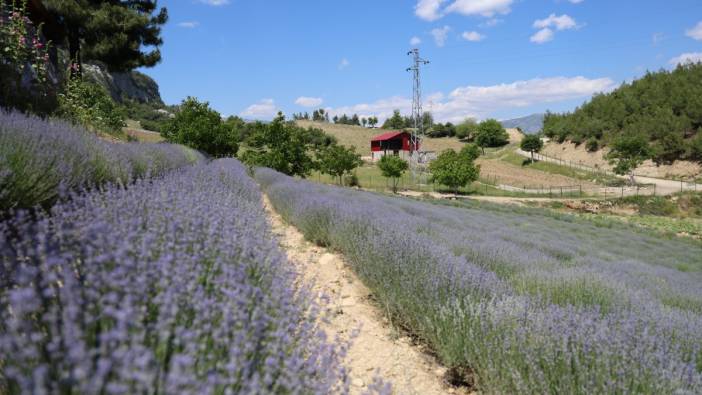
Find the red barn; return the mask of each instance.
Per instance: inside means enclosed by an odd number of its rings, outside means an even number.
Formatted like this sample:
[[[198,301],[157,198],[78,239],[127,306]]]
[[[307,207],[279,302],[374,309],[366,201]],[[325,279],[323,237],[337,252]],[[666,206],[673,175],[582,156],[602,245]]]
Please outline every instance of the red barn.
[[[371,148],[372,160],[375,161],[379,160],[382,156],[388,154],[388,150],[394,155],[402,157],[404,159],[408,159],[411,151],[411,133],[400,131],[392,131],[373,137],[371,140]],[[418,141],[413,151],[419,151],[420,145]]]

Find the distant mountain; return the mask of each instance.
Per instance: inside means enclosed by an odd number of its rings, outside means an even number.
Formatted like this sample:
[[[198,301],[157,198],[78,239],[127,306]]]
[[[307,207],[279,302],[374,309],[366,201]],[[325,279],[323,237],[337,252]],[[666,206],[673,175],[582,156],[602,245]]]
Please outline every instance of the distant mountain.
[[[541,131],[543,127],[543,122],[545,114],[534,114],[527,116],[510,120],[500,121],[504,128],[520,128],[524,133],[529,134],[535,134]]]

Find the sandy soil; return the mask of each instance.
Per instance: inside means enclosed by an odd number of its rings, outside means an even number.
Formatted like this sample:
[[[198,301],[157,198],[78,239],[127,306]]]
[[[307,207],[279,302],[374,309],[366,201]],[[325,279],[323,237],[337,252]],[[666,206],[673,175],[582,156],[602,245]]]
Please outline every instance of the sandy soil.
[[[343,257],[328,250],[309,243],[297,229],[284,223],[282,219],[273,209],[267,197],[263,198],[273,229],[303,281],[309,283],[329,310],[329,320],[320,323],[330,338],[338,337],[344,340],[354,337],[345,362],[350,372],[352,394],[361,394],[377,374],[392,385],[395,394],[455,394],[465,393],[463,389],[450,388],[443,380],[447,370],[402,332],[393,328],[373,302],[370,292],[344,262]]]
[[[607,148],[591,153],[586,150],[584,143],[578,146],[568,142],[561,144],[552,141],[547,143],[541,153],[547,156],[566,160],[586,166],[601,169],[611,170],[612,168],[604,157],[608,151]],[[677,161],[670,165],[666,165],[656,166],[653,161],[649,160],[641,165],[636,171],[637,175],[660,178],[695,177],[702,175],[702,166],[698,163],[687,161]]]

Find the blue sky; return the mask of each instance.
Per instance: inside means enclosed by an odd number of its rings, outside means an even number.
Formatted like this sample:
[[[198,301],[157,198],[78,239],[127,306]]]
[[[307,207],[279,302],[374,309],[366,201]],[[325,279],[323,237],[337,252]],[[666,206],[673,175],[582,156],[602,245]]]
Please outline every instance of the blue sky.
[[[573,109],[596,92],[607,91],[648,71],[669,68],[683,59],[702,59],[702,0],[356,0],[347,2],[324,0],[161,0],[159,4],[168,8],[171,20],[164,28],[163,63],[143,71],[157,80],[165,101],[172,105],[191,95],[208,102],[223,115],[239,115],[251,119],[270,119],[279,109],[288,114],[323,107],[333,112],[386,117],[396,107],[408,113],[411,107],[411,75],[405,71],[411,60],[405,53],[415,45],[431,63],[423,71],[424,107],[442,121],[459,121],[465,117],[506,119],[547,110],[560,111]]]

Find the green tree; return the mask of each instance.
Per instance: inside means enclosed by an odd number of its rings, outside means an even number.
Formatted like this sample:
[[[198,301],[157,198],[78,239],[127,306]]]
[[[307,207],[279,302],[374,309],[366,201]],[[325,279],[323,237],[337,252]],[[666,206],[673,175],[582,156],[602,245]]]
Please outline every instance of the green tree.
[[[378,163],[378,167],[384,177],[392,179],[392,187],[393,193],[397,193],[397,188],[399,180],[402,175],[409,167],[408,162],[402,159],[398,156],[390,155],[383,155]]]
[[[630,184],[635,185],[634,170],[647,159],[651,158],[653,153],[647,138],[643,135],[639,134],[637,135],[623,135],[617,138],[611,146],[611,150],[607,155],[610,164],[614,165],[614,173],[624,175],[628,174],[630,178]]]
[[[478,125],[476,121],[471,118],[467,118],[460,124],[456,125],[455,129],[455,134],[457,138],[462,139],[467,139],[471,138],[478,129]]]
[[[343,176],[358,167],[363,163],[359,154],[355,153],[355,147],[347,148],[338,144],[333,144],[319,150],[317,156],[319,169],[323,174],[327,174],[338,179],[339,185],[343,185]]]
[[[509,141],[509,136],[501,123],[494,119],[487,119],[479,124],[475,133],[475,143],[484,151],[484,147],[496,147],[506,145]]]
[[[480,148],[475,144],[467,144],[461,149],[460,154],[461,155],[466,157],[471,161],[475,161],[480,155]]]
[[[318,133],[299,127],[292,123],[287,122],[280,112],[277,117],[269,124],[259,123],[255,124],[246,141],[249,148],[243,155],[243,161],[250,166],[268,167],[285,174],[293,176],[307,177],[316,166],[311,154],[317,149],[313,141],[313,136]]]
[[[531,156],[531,162],[534,163],[534,153],[540,151],[543,147],[543,142],[539,136],[535,135],[528,135],[523,138],[521,142],[520,147],[523,151],[530,152]]]
[[[390,129],[399,130],[404,129],[405,125],[405,120],[401,115],[399,110],[394,110],[392,116],[386,120],[382,126],[382,129]]]
[[[213,157],[220,157],[235,156],[238,150],[238,131],[234,125],[242,125],[235,120],[223,122],[219,113],[209,107],[209,102],[200,102],[195,98],[189,97],[182,102],[179,110],[172,119],[167,122],[161,133],[169,142],[182,144],[201,151]]]
[[[691,159],[695,160],[702,163],[702,127],[697,132],[696,137],[691,140],[690,147],[690,155]]]
[[[105,63],[111,71],[119,71],[132,70],[139,67],[152,67],[162,60],[158,47],[162,44],[161,27],[167,22],[168,16],[166,8],[157,9],[157,0],[124,1],[106,0],[43,0],[47,10],[52,13],[62,26],[68,46],[70,59],[78,65],[76,72],[80,74],[80,68],[83,61],[96,60]],[[144,51],[145,47],[152,48],[148,51]]]
[[[464,187],[469,183],[478,179],[480,167],[474,164],[473,155],[467,152],[456,153],[452,148],[441,153],[435,160],[430,163],[429,168],[432,174],[432,178],[434,182],[444,185],[452,189],[457,193],[460,187]]]

